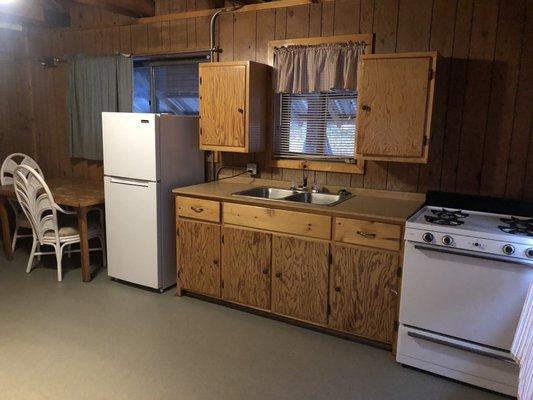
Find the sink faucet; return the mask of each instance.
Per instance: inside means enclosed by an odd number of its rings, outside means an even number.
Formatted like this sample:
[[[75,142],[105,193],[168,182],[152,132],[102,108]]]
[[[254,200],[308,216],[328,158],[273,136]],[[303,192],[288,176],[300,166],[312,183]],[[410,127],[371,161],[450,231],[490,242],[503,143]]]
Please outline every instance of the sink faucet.
[[[302,169],[302,184],[297,186],[296,185],[294,182],[294,180],[291,186],[291,190],[295,190],[308,191],[308,174],[306,169]]]

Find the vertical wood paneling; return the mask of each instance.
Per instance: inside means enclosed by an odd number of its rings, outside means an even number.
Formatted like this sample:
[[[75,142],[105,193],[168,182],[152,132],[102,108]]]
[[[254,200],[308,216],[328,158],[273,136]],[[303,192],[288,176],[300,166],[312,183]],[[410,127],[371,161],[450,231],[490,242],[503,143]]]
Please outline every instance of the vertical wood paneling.
[[[439,67],[437,101],[443,104],[442,112],[434,115],[429,164],[419,166],[379,162],[367,162],[365,176],[318,172],[308,174],[315,182],[323,184],[414,191],[436,189],[533,199],[533,150],[530,107],[533,100],[533,56],[531,51],[533,10],[525,0],[502,2],[495,0],[329,0],[320,3],[244,13],[226,14],[218,17],[217,40],[222,49],[221,60],[248,59],[266,62],[268,40],[374,31],[376,52],[437,50],[444,57]],[[68,159],[64,97],[67,65],[54,69],[44,69],[33,61],[41,55],[74,54],[81,51],[91,54],[108,54],[116,51],[141,53],[177,51],[209,46],[208,17],[196,18],[144,25],[120,26],[128,19],[88,6],[76,6],[71,9],[72,24],[84,30],[72,31],[31,28],[28,43],[32,58],[27,70],[32,75],[31,84],[24,86],[24,70],[2,69],[3,79],[0,83],[1,92],[19,96],[31,90],[33,102],[0,100],[0,116],[19,115],[17,108],[34,106],[33,121],[11,121],[0,128],[0,150],[22,148],[31,153],[31,143],[37,143],[39,160],[51,174],[72,174],[82,176],[101,176],[101,164]],[[156,0],[158,14],[221,6],[218,0]],[[301,180],[301,171],[277,170],[267,172],[272,179]],[[5,65],[1,55],[20,48],[20,39],[6,40],[0,39],[0,62]],[[13,129],[26,132],[33,129],[33,139],[16,142],[5,132]],[[244,163],[255,156],[224,155],[224,162]]]
[[[510,155],[509,151],[510,147],[514,114],[516,91],[518,79],[522,41],[523,26],[525,19],[526,4],[524,0],[516,0],[513,6],[500,6],[495,52],[492,70],[492,83],[483,156],[483,165],[481,173],[480,193],[490,195],[503,196],[505,193],[507,170]]]
[[[495,48],[499,2],[495,0],[475,0],[467,76],[467,83],[465,97],[465,109],[461,131],[461,138],[459,154],[459,166],[456,181],[456,190],[467,193],[478,193],[479,191],[484,140],[487,123],[487,117],[492,78],[494,52]]]

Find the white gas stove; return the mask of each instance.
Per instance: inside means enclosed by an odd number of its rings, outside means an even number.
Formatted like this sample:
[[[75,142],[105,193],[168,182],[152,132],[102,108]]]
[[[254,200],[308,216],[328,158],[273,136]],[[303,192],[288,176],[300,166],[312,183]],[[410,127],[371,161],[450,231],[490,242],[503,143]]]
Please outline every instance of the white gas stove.
[[[486,255],[492,255],[499,259],[518,261],[522,260],[526,264],[533,265],[533,219],[500,214],[494,214],[483,212],[458,210],[432,206],[425,206],[407,221],[405,239],[409,241],[424,243],[441,248],[456,249]]]
[[[405,249],[401,299],[397,357],[398,362],[516,397],[518,378],[518,368],[510,354],[510,350],[528,288],[533,279],[533,208],[523,204],[516,209],[522,214],[514,215],[512,207],[506,207],[506,202],[493,203],[480,198],[458,198],[437,196],[407,221],[405,233]],[[463,199],[465,208],[458,208]]]

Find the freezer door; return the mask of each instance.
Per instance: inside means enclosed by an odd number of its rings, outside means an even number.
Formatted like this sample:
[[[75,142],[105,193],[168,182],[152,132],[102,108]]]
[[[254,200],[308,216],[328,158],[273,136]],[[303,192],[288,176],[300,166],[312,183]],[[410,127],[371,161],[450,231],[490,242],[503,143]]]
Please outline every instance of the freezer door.
[[[156,114],[102,112],[104,175],[150,181],[159,181],[159,162],[158,151],[159,147],[158,118]]]
[[[112,277],[133,283],[153,288],[159,288],[158,212],[157,208],[159,187],[158,183],[109,177],[105,177],[106,223],[108,254],[108,275]]]

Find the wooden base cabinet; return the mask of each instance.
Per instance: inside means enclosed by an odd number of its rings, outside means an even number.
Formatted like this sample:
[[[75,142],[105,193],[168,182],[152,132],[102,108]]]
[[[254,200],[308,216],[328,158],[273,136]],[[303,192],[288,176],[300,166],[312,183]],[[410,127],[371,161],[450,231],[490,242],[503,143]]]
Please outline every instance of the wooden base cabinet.
[[[197,293],[220,298],[221,293],[220,264],[220,226],[213,224],[179,219],[177,223],[177,253],[178,275],[178,295],[182,287]]]
[[[394,253],[345,245],[332,245],[332,260],[330,274],[329,300],[330,304],[329,327],[338,330],[386,343],[392,343],[395,335],[395,326],[397,307],[399,255]]]
[[[225,300],[266,310],[270,310],[271,260],[271,234],[228,227],[224,227],[222,245],[222,299]]]
[[[272,309],[274,313],[322,325],[327,325],[328,294],[328,273],[329,243],[309,240],[294,237],[273,235],[272,242]]]

